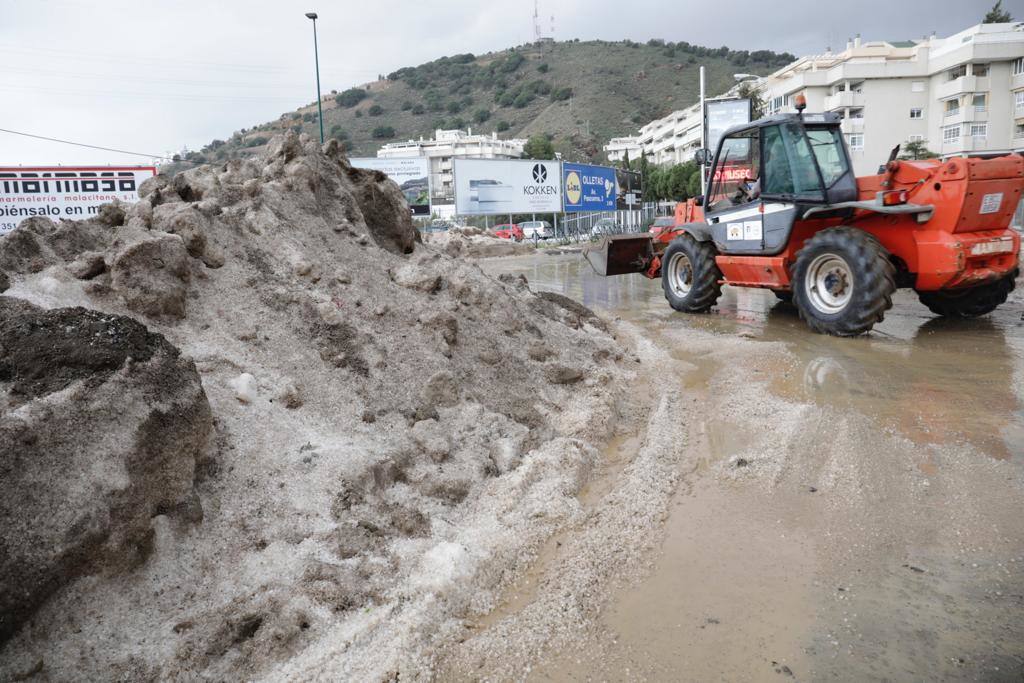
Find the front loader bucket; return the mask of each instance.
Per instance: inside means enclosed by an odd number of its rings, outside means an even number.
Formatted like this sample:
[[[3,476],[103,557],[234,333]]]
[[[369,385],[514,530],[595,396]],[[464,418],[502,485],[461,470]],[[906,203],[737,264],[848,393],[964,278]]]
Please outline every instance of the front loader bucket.
[[[651,263],[653,256],[653,242],[648,234],[631,235],[616,235],[605,237],[600,244],[588,246],[583,249],[583,255],[598,275],[609,276],[645,272]]]

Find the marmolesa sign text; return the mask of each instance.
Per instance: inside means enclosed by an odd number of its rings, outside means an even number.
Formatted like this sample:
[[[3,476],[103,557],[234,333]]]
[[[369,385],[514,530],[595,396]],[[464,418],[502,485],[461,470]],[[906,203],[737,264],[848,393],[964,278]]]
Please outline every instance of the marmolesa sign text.
[[[138,202],[138,186],[157,173],[154,167],[62,167],[0,167],[0,235],[13,230],[21,220],[35,216],[47,217],[55,221],[62,219],[83,220],[97,214],[100,206],[118,200],[125,202]]]

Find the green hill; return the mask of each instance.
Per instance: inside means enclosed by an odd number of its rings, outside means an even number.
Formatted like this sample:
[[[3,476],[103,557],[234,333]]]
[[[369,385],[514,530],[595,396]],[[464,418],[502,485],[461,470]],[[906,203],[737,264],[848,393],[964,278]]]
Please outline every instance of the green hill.
[[[431,136],[436,128],[473,128],[474,133],[498,132],[501,137],[527,137],[537,133],[552,135],[555,147],[567,160],[602,161],[601,147],[612,137],[633,134],[641,124],[698,101],[698,66],[707,66],[708,94],[719,94],[733,85],[735,72],[766,74],[794,60],[792,55],[762,51],[750,52],[652,40],[645,44],[628,41],[573,41],[524,46],[485,55],[462,54],[399,70],[380,80],[323,98],[325,134],[343,140],[352,156],[373,156],[383,143]],[[220,160],[257,151],[271,135],[290,128],[318,136],[316,102],[271,122],[237,132],[226,141],[216,140],[202,150],[186,156],[191,162]]]

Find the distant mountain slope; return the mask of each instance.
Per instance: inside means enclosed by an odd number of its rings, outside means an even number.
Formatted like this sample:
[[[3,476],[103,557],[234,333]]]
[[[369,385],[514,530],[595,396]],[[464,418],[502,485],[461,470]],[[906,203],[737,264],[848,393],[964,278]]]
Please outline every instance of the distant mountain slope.
[[[431,136],[436,128],[471,128],[477,133],[499,132],[500,137],[526,137],[538,133],[552,134],[556,148],[569,160],[602,160],[601,146],[611,137],[632,134],[641,124],[698,101],[698,66],[707,66],[708,94],[722,93],[732,85],[734,72],[766,74],[792,61],[794,56],[766,51],[749,52],[651,40],[647,43],[592,41],[553,42],[542,46],[525,46],[479,56],[468,54],[447,57],[415,67],[403,68],[378,81],[340,93],[334,92],[323,101],[325,134],[343,139],[352,155],[374,155],[382,143]],[[255,151],[273,134],[291,128],[318,136],[315,102],[272,122],[242,131],[187,156],[193,161],[225,159]]]

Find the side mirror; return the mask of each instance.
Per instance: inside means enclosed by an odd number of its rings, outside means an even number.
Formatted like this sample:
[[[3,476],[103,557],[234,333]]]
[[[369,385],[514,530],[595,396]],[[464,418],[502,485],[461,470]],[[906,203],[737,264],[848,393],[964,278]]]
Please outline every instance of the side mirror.
[[[705,148],[700,148],[694,152],[694,161],[700,166],[706,166],[711,163],[712,159],[711,152]]]
[[[699,195],[694,198],[694,202],[696,206],[698,206],[703,207],[704,203],[704,197],[703,195]]]

